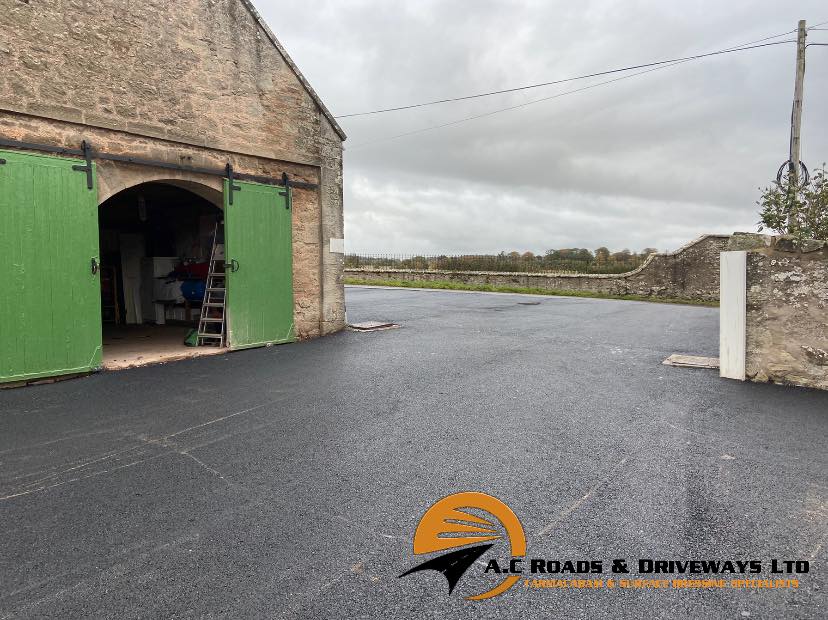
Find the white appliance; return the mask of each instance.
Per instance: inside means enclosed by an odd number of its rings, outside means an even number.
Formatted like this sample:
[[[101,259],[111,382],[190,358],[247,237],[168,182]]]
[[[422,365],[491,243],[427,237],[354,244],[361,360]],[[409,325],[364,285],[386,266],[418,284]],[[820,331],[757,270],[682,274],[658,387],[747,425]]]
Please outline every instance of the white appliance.
[[[154,317],[156,322],[160,324],[164,323],[164,315],[163,308],[158,312],[156,300],[166,300],[169,295],[165,286],[165,277],[174,270],[179,261],[178,257],[147,257],[142,260],[142,298],[143,316],[148,317]]]

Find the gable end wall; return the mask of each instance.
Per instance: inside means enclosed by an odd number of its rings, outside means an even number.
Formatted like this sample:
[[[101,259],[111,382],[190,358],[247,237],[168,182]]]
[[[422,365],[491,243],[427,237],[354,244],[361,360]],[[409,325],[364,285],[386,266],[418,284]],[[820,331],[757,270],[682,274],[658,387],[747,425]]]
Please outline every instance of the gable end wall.
[[[296,190],[293,226],[295,319],[299,337],[312,337],[344,327],[344,291],[342,281],[343,255],[330,252],[330,238],[343,239],[342,206],[342,134],[335,121],[329,120],[290,59],[281,54],[271,33],[262,26],[245,0],[145,0],[137,3],[131,0],[0,0],[0,32],[15,34],[0,41],[0,103],[0,138],[75,148],[87,138],[98,151],[220,169],[229,161],[241,172],[278,177],[285,171],[294,179],[320,184],[317,191]],[[221,179],[103,161],[98,167],[102,201],[116,191],[143,181],[170,178],[215,186]]]

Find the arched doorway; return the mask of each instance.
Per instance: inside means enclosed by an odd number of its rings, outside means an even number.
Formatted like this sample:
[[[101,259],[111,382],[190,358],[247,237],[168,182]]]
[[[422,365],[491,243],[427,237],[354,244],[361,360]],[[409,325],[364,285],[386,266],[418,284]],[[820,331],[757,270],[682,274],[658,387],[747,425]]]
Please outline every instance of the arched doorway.
[[[222,352],[222,347],[186,347],[184,339],[202,318],[198,338],[203,346],[214,339],[234,350],[294,342],[293,227],[291,185],[240,181],[197,172],[154,170],[151,166],[131,168],[133,163],[93,162],[60,156],[0,151],[0,204],[5,216],[3,230],[7,243],[0,245],[0,275],[7,290],[0,371],[0,384],[21,384],[49,377],[85,374],[104,368],[114,369]],[[205,260],[225,282],[207,287],[207,300],[196,286],[185,293],[181,282],[205,279]],[[224,252],[209,262],[217,221],[227,219]],[[220,334],[208,333],[210,322],[224,329]],[[210,299],[209,293],[219,291],[221,301]],[[159,293],[156,284],[168,286]]]
[[[222,223],[221,195],[211,188],[181,181],[172,180],[147,182],[120,191],[100,204],[98,216],[99,226],[103,361],[104,368],[116,369],[221,352],[220,347],[199,347],[192,333],[198,326],[217,224]]]

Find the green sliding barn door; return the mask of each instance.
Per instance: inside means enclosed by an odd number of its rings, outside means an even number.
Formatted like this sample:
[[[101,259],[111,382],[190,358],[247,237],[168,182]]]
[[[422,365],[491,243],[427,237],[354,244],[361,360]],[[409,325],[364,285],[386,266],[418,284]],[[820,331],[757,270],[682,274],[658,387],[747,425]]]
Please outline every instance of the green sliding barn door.
[[[234,182],[236,190],[232,192],[232,205],[227,181],[225,181],[224,197],[225,217],[225,255],[227,278],[227,306],[229,346],[235,349],[294,341],[292,255],[292,221],[289,197],[285,188],[250,183]]]
[[[101,303],[98,272],[98,237],[97,188],[88,189],[86,173],[72,169],[86,163],[78,160],[0,151],[0,323],[0,382],[10,382],[93,370],[101,366]]]

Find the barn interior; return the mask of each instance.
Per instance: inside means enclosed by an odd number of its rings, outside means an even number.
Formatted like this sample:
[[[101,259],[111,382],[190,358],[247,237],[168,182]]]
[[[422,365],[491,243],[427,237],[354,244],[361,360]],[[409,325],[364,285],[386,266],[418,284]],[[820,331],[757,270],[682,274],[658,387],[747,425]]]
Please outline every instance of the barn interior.
[[[194,333],[198,328],[216,226],[222,219],[222,211],[209,200],[185,188],[168,183],[152,182],[123,190],[99,206],[101,300],[104,368],[119,369],[222,352],[220,346],[200,346]]]

